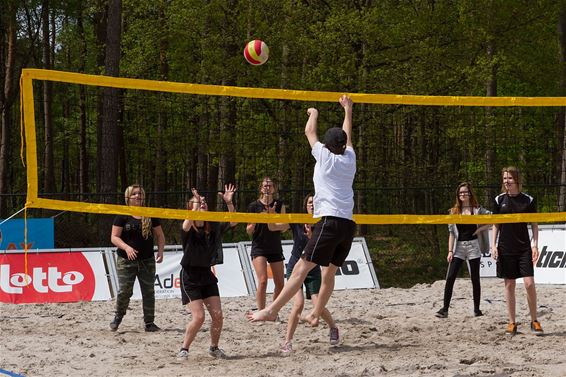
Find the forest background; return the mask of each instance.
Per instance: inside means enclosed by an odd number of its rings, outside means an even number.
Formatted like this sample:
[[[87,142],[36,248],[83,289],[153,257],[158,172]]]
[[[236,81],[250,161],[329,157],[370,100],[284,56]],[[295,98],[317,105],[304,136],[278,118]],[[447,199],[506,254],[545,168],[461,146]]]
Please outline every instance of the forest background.
[[[566,94],[566,1],[446,0],[397,1],[271,0],[40,0],[2,0],[0,16],[0,218],[6,218],[21,209],[25,204],[26,176],[20,157],[19,79],[22,68],[41,68],[111,76],[189,83],[334,92],[450,96],[558,97]],[[40,194],[45,197],[122,204],[124,187],[136,181],[144,185],[150,206],[183,208],[192,187],[198,187],[218,210],[223,210],[214,193],[226,182],[238,183],[237,209],[242,212],[257,195],[259,180],[266,174],[276,179],[289,212],[301,212],[302,197],[312,189],[312,159],[303,133],[307,106],[321,107],[321,130],[341,123],[342,113],[338,103],[329,104],[191,96],[182,97],[112,89],[72,87],[41,80],[35,84]],[[453,205],[457,183],[466,180],[473,182],[479,201],[488,208],[500,188],[500,169],[507,165],[518,165],[526,177],[525,190],[536,197],[540,211],[566,211],[565,111],[563,107],[478,108],[355,104],[354,115],[354,143],[359,160],[355,188],[357,214],[442,214]],[[359,226],[359,233],[366,237],[382,286],[403,286],[444,278],[447,235],[446,225]],[[56,247],[108,246],[111,216],[35,210],[29,216],[55,217]],[[245,62],[242,51],[246,41],[262,38],[270,47],[270,61],[256,68]],[[179,223],[163,221],[168,243],[179,243]],[[241,226],[230,237],[230,241],[248,239]]]

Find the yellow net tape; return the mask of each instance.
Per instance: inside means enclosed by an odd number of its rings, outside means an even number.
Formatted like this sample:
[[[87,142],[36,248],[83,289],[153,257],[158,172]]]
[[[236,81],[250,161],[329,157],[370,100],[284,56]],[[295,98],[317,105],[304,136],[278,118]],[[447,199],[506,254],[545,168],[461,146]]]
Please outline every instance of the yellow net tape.
[[[334,102],[345,93],[237,87],[181,83],[110,77],[37,69],[23,69],[21,79],[21,93],[24,122],[27,168],[27,197],[26,208],[37,208],[106,214],[124,214],[163,218],[214,221],[227,221],[249,223],[275,223],[279,222],[298,223],[311,223],[317,221],[308,215],[300,214],[271,215],[263,214],[214,212],[198,212],[150,207],[132,207],[121,205],[87,203],[46,199],[38,197],[38,178],[34,105],[32,80],[44,80],[86,85],[178,93],[255,98],[305,101]],[[473,97],[451,96],[428,96],[350,93],[351,98],[357,103],[444,106],[566,106],[566,97]],[[354,215],[354,220],[360,224],[438,224],[461,223],[474,224],[487,223],[534,222],[566,222],[566,212],[528,214],[466,216],[452,215]]]

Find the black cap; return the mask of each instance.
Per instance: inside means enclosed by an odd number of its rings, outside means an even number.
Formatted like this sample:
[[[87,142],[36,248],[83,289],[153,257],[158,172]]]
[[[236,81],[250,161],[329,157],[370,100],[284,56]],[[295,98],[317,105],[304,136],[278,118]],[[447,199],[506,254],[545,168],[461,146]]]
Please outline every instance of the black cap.
[[[347,135],[343,129],[339,127],[333,127],[328,129],[325,134],[323,139],[323,143],[332,153],[337,154],[343,154],[345,150],[347,141]]]

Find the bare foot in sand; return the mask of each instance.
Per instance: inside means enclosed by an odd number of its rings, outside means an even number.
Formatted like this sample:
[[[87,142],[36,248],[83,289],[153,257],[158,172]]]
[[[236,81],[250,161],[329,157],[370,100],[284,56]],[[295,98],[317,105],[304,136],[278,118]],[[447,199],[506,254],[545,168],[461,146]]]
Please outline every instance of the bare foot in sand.
[[[312,327],[317,327],[319,324],[319,317],[315,317],[312,313],[309,313],[309,314],[301,318]]]
[[[248,311],[246,314],[246,319],[250,322],[271,321],[275,321],[277,318],[277,313],[274,313],[267,309],[261,309],[263,310],[255,311]]]

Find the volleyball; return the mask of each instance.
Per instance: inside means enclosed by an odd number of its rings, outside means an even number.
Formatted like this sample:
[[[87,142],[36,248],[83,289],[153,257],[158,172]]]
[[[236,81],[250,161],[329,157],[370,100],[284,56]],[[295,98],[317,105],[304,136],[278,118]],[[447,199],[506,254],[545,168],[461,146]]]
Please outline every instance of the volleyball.
[[[269,55],[269,49],[267,45],[263,41],[259,40],[252,40],[245,45],[244,52],[244,56],[248,63],[255,65],[261,65],[265,63],[268,59]]]

